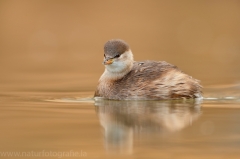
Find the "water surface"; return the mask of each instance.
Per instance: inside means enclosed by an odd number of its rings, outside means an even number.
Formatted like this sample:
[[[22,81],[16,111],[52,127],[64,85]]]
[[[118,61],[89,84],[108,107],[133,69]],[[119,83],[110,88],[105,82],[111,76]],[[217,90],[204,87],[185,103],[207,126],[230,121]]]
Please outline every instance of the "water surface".
[[[240,100],[237,86],[231,87],[206,88],[205,99],[201,100],[145,101],[130,101],[92,100],[93,92],[6,92],[0,94],[1,109],[0,114],[0,123],[1,127],[0,136],[0,140],[1,158],[40,158],[38,157],[50,158],[147,158],[238,158],[240,154],[239,150],[240,146]]]

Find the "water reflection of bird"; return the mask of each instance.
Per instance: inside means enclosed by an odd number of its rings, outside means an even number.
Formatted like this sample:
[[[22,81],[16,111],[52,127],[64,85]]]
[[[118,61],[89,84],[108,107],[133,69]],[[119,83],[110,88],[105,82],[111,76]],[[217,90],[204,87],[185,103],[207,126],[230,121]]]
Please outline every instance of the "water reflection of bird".
[[[146,100],[151,99],[165,99],[188,98],[197,98],[201,97],[201,86],[197,80],[188,75],[184,73],[175,66],[168,63],[164,61],[159,62],[155,61],[149,61],[137,62],[133,61],[133,55],[130,49],[128,44],[122,40],[116,39],[107,42],[104,47],[104,60],[105,70],[99,80],[99,84],[95,93],[95,97],[103,97],[109,99],[123,100],[128,99],[142,99]]]
[[[153,134],[162,135],[166,135],[173,132],[179,131],[186,127],[190,125],[199,117],[201,113],[200,108],[200,101],[194,100],[188,100],[184,101],[180,100],[162,101],[125,101],[103,100],[96,100],[95,103],[96,107],[96,111],[99,117],[100,122],[104,129],[105,140],[105,144],[108,150],[116,150],[122,152],[132,152],[133,140],[135,135],[143,137],[144,136],[152,136]]]

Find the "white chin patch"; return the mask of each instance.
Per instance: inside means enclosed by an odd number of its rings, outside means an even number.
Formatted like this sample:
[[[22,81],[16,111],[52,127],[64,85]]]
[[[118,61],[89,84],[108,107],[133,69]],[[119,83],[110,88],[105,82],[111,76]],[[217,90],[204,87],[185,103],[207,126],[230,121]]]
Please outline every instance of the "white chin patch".
[[[110,65],[105,65],[107,70],[110,72],[115,73],[122,72],[124,69],[125,71],[126,65],[124,62],[120,61],[115,61]]]

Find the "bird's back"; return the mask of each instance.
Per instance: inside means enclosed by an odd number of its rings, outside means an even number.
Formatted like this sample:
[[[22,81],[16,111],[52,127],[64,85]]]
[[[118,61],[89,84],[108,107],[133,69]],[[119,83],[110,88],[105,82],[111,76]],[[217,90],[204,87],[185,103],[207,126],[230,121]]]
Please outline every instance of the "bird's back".
[[[103,97],[110,99],[116,99],[120,100],[127,99],[141,99],[146,100],[153,99],[151,100],[158,99],[164,99],[187,98],[196,98],[201,96],[201,87],[198,81],[187,75],[180,70],[175,66],[168,63],[164,61],[159,62],[155,61],[145,61],[141,62],[135,62],[131,71],[122,78],[114,81],[107,81],[110,82],[101,87],[99,87],[94,96],[98,96]]]

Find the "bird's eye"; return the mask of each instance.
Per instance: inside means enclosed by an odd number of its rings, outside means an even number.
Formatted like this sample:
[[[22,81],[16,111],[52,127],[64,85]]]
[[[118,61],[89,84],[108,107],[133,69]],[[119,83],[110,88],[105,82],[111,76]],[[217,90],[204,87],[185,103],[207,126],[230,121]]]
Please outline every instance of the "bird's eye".
[[[113,58],[119,58],[121,56],[118,54]]]

